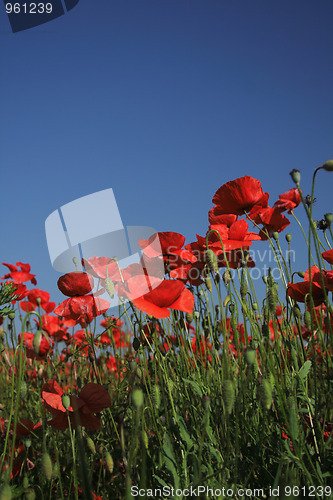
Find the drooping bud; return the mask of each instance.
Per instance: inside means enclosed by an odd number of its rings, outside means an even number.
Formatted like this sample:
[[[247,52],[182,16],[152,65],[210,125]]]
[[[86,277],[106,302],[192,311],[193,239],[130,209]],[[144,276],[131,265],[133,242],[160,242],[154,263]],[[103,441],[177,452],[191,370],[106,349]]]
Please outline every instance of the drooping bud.
[[[311,314],[306,308],[304,315],[304,323],[307,330],[311,330]]]
[[[298,186],[300,183],[301,178],[300,171],[296,169],[293,169],[290,173],[290,175],[294,183]]]
[[[294,317],[300,319],[302,317],[302,313],[298,305],[295,305],[292,309],[292,310]]]
[[[149,445],[147,432],[143,429],[142,432],[142,441],[146,450],[148,450],[148,445]]]
[[[15,311],[10,312],[8,315],[8,317],[12,322],[15,318]]]
[[[114,289],[115,289],[113,281],[112,282],[111,278],[107,277],[105,280],[105,288],[109,295],[112,300],[114,297]]]
[[[186,320],[188,323],[192,323],[192,322],[194,318],[194,317],[193,313],[186,313]]]
[[[38,356],[40,347],[40,345],[42,338],[42,332],[43,331],[39,330],[35,333],[33,340],[33,346],[35,354]]]
[[[139,350],[140,346],[140,341],[136,336],[133,340],[133,341],[132,345],[134,350],[137,351]]]
[[[329,227],[330,226],[331,226],[333,219],[333,214],[331,213],[326,213],[324,216],[326,221]]]
[[[320,167],[326,171],[331,172],[333,171],[333,160],[329,160],[325,162],[325,163]]]
[[[154,405],[157,410],[159,409],[161,401],[160,392],[159,386],[155,384],[152,389],[152,393],[151,395],[153,402]]]
[[[51,459],[50,455],[46,452],[45,452],[42,457],[41,463],[42,465],[42,470],[47,481],[50,481],[52,477],[53,468]]]
[[[232,280],[231,272],[228,270],[226,270],[223,274],[222,278],[225,285],[226,286],[230,285],[229,284]]]
[[[96,449],[95,445],[93,441],[90,437],[87,437],[87,445],[91,453],[94,454],[96,453]]]
[[[210,293],[212,290],[212,285],[210,276],[207,276],[205,279],[205,283],[208,290]]]
[[[247,347],[244,354],[245,356],[245,360],[248,366],[252,366],[255,362],[257,358],[256,351],[256,350],[250,347]]]
[[[304,278],[305,276],[305,272],[301,271],[299,272],[297,272],[297,274],[300,278]]]
[[[223,306],[226,307],[230,301],[231,300],[230,295],[227,295],[224,300],[223,302]]]
[[[210,249],[209,248],[206,252],[206,259],[209,270],[213,273],[217,273],[218,271],[218,266],[217,257],[214,251]]]
[[[242,283],[240,289],[240,294],[242,299],[244,300],[249,290],[248,287],[246,283]]]
[[[110,453],[107,450],[105,453],[105,461],[106,467],[109,473],[112,474],[114,466],[114,462],[112,457]]]
[[[229,379],[224,381],[222,387],[222,395],[225,408],[228,415],[230,415],[233,409],[235,401],[235,390],[233,382]]]

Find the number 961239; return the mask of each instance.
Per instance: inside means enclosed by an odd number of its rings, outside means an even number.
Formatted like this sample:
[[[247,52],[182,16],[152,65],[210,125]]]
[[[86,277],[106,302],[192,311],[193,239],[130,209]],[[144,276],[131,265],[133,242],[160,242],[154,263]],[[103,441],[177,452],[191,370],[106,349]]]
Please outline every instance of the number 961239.
[[[7,14],[18,14],[22,13],[27,14],[41,14],[45,13],[50,14],[52,11],[52,3],[45,3],[41,2],[37,3],[29,2],[21,4],[16,2],[17,3],[9,3],[9,1],[6,5],[6,10]]]

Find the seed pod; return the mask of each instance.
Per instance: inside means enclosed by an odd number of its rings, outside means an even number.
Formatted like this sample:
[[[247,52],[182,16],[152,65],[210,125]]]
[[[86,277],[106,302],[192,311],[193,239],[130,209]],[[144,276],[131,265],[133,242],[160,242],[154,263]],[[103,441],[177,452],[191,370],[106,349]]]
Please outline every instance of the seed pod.
[[[161,401],[160,393],[160,389],[158,385],[155,384],[152,389],[152,394],[151,394],[154,405],[157,410],[159,409]]]
[[[50,481],[52,477],[53,468],[51,459],[50,455],[46,452],[45,452],[42,457],[41,463],[42,465],[42,470],[47,481]]]
[[[230,415],[233,409],[235,401],[235,389],[232,380],[226,380],[223,382],[222,389],[222,396],[225,408],[226,411],[228,415]]]
[[[227,270],[223,273],[222,278],[225,285],[226,286],[230,285],[229,284],[232,280],[231,272],[228,270]]]
[[[216,273],[218,272],[218,266],[217,257],[214,251],[210,249],[209,248],[206,252],[206,259],[208,267],[211,272]]]
[[[210,276],[207,276],[205,279],[205,283],[208,290],[210,293],[212,290],[212,285]]]
[[[112,300],[114,297],[114,289],[115,289],[113,281],[112,282],[111,278],[107,277],[105,280],[105,288],[109,295]]]
[[[11,487],[7,484],[5,484],[1,490],[0,495],[0,500],[11,500],[12,498]]]
[[[330,225],[331,227],[331,225],[333,221],[333,214],[331,213],[326,213],[324,216],[326,221],[329,227]]]
[[[62,399],[62,403],[65,409],[68,410],[70,406],[71,402],[70,403],[70,398],[67,394],[63,394],[61,398]]]
[[[259,399],[264,409],[265,409],[269,410],[272,404],[272,388],[270,383],[268,379],[263,379],[259,387]]]
[[[114,467],[114,463],[113,459],[111,455],[107,450],[105,453],[105,461],[106,467],[109,473],[112,474]]]
[[[272,314],[275,314],[278,301],[278,284],[274,282],[272,286],[268,288],[267,293],[267,301],[269,309]]]
[[[242,283],[240,289],[240,294],[242,299],[244,300],[249,290],[249,289],[247,285],[248,284]]]
[[[95,445],[93,441],[90,437],[87,437],[87,445],[91,453],[94,454],[96,453],[96,450]]]
[[[223,302],[223,306],[226,307],[230,301],[231,299],[229,295],[227,295],[224,300]]]
[[[290,173],[290,175],[295,184],[298,185],[300,184],[301,176],[300,171],[296,169],[293,169]]]
[[[144,403],[144,395],[142,390],[140,389],[134,389],[132,393],[132,401],[135,407],[138,409],[142,407]]]
[[[142,441],[147,451],[148,448],[148,436],[146,431],[144,430],[142,430]]]

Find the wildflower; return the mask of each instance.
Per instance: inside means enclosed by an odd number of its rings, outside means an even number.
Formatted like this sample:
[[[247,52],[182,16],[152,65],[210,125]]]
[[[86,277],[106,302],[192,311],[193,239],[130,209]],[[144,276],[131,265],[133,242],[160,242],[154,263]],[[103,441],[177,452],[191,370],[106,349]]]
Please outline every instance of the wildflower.
[[[275,202],[272,208],[274,209],[278,209],[281,211],[289,210],[288,211],[289,214],[292,213],[293,209],[300,205],[301,201],[301,197],[299,192],[297,188],[292,188],[284,193],[279,195],[279,201]]]
[[[20,303],[21,309],[26,312],[35,310],[38,305],[48,313],[52,312],[55,307],[55,303],[49,301],[50,297],[50,293],[35,288],[27,292],[26,296],[28,300]]]
[[[17,261],[16,265],[5,263],[1,263],[9,268],[10,273],[8,273],[0,279],[11,279],[17,283],[23,283],[29,281],[36,286],[37,282],[35,278],[35,275],[30,273],[31,267],[29,263],[25,264]],[[22,270],[17,270],[19,266]]]
[[[45,359],[47,355],[53,346],[53,341],[49,340],[42,334],[40,338],[39,345],[38,353],[37,355],[34,346],[34,341],[36,334],[29,332],[23,332],[23,346],[25,347],[27,358],[41,360]],[[22,334],[21,332],[18,337],[18,341],[20,344]]]

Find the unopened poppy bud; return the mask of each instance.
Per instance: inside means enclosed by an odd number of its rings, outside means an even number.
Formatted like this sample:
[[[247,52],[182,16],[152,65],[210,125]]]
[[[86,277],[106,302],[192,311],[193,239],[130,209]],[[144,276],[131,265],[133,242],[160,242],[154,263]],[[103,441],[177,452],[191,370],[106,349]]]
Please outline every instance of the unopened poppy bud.
[[[290,173],[290,175],[292,179],[296,185],[299,185],[300,183],[301,178],[300,171],[296,169],[293,169]]]
[[[267,301],[270,312],[273,314],[275,313],[278,300],[278,285],[279,284],[275,283],[270,287],[268,288],[267,295]]]
[[[37,304],[40,305],[41,303],[41,299],[42,298],[38,297],[36,299]]]
[[[132,401],[135,407],[138,409],[142,407],[144,403],[144,398],[143,391],[140,389],[134,389],[132,393]]]
[[[255,311],[257,311],[259,308],[258,304],[255,302],[253,303],[252,304],[252,309]]]
[[[107,450],[105,453],[105,461],[106,467],[109,473],[112,474],[114,467],[114,463],[113,459],[111,455]]]
[[[35,490],[34,489],[30,487],[31,488],[28,488],[24,491],[25,495],[25,500],[35,500],[36,496]]]
[[[323,164],[321,168],[325,170],[325,171],[332,172],[333,170],[333,160],[329,160],[327,161]]]
[[[207,276],[205,279],[205,283],[208,290],[210,293],[212,290],[212,285],[210,276]]]
[[[305,276],[305,272],[299,271],[301,272],[297,272],[297,274],[300,278],[304,278]]]
[[[264,379],[261,383],[258,389],[259,389],[259,399],[264,409],[265,409],[269,410],[272,404],[272,388],[269,380],[268,379]]]
[[[225,285],[226,286],[230,285],[228,284],[232,281],[232,277],[231,274],[229,270],[226,270],[223,274],[222,278]]]
[[[21,399],[25,399],[27,394],[27,386],[26,382],[22,380],[20,386],[20,395]]]
[[[302,317],[302,314],[300,309],[298,305],[295,305],[292,310],[295,317],[298,318],[298,319]]]
[[[304,323],[307,330],[311,330],[311,314],[307,309],[304,314]]]
[[[331,213],[326,213],[324,216],[326,221],[329,227],[330,226],[331,226],[333,219],[333,214]]]
[[[42,379],[44,375],[44,365],[41,365],[38,369],[38,370],[37,374],[39,379]]]
[[[12,498],[11,487],[7,484],[5,484],[2,488],[0,494],[0,500],[11,500]]]
[[[193,310],[193,314],[194,318],[198,319],[199,317],[200,319],[200,315],[199,311],[195,310],[194,312]]]
[[[186,320],[189,324],[190,323],[193,321],[194,317],[193,313],[186,313]]]
[[[248,366],[252,366],[255,362],[257,357],[256,355],[256,351],[253,349],[249,347],[245,350],[245,360]]]
[[[129,370],[133,372],[137,369],[136,368],[137,363],[134,357],[132,355],[129,359],[128,357],[128,361],[127,361],[129,369],[131,369]]]
[[[288,232],[285,236],[286,241],[289,243],[290,243],[292,239],[292,235],[289,233]]]
[[[227,306],[231,299],[229,295],[227,295],[224,300],[223,302],[223,306],[226,307],[227,307]]]
[[[70,406],[71,402],[70,403],[70,398],[67,394],[63,394],[62,397],[62,403],[65,409],[68,410]]]
[[[279,235],[277,231],[274,231],[272,234],[273,239],[276,241],[280,240],[279,239]]]
[[[43,331],[39,330],[35,333],[33,340],[33,346],[35,354],[38,356],[40,347],[40,345],[42,337],[42,332]]]
[[[216,273],[218,272],[218,266],[217,257],[214,251],[210,249],[209,248],[206,252],[206,258],[208,267],[211,272]]]
[[[91,453],[94,454],[96,453],[96,450],[95,445],[93,441],[90,437],[87,437],[87,445]]]
[[[23,479],[23,487],[24,489],[28,488],[30,483],[29,484],[29,480],[27,476],[25,475]]]
[[[233,380],[226,380],[223,382],[222,389],[222,395],[225,408],[226,411],[228,415],[230,415],[233,409],[235,400],[235,392],[234,385],[232,381]]]
[[[8,317],[12,322],[15,318],[15,311],[10,312],[8,315]]]
[[[115,298],[114,297],[114,284],[111,278],[107,277],[105,280],[105,288],[107,291],[111,299]]]
[[[242,285],[241,283],[240,292],[241,298],[244,300],[249,290],[248,286],[246,285],[248,284],[243,283]]]
[[[42,470],[47,481],[50,481],[52,477],[53,467],[52,468],[52,463],[50,455],[46,452],[45,452],[42,457],[41,463],[42,465]]]
[[[161,401],[161,398],[159,386],[155,384],[152,389],[152,393],[151,395],[153,402],[154,405],[157,410],[159,409]]]
[[[142,441],[146,450],[148,450],[148,445],[149,445],[147,432],[144,430],[142,430]]]

